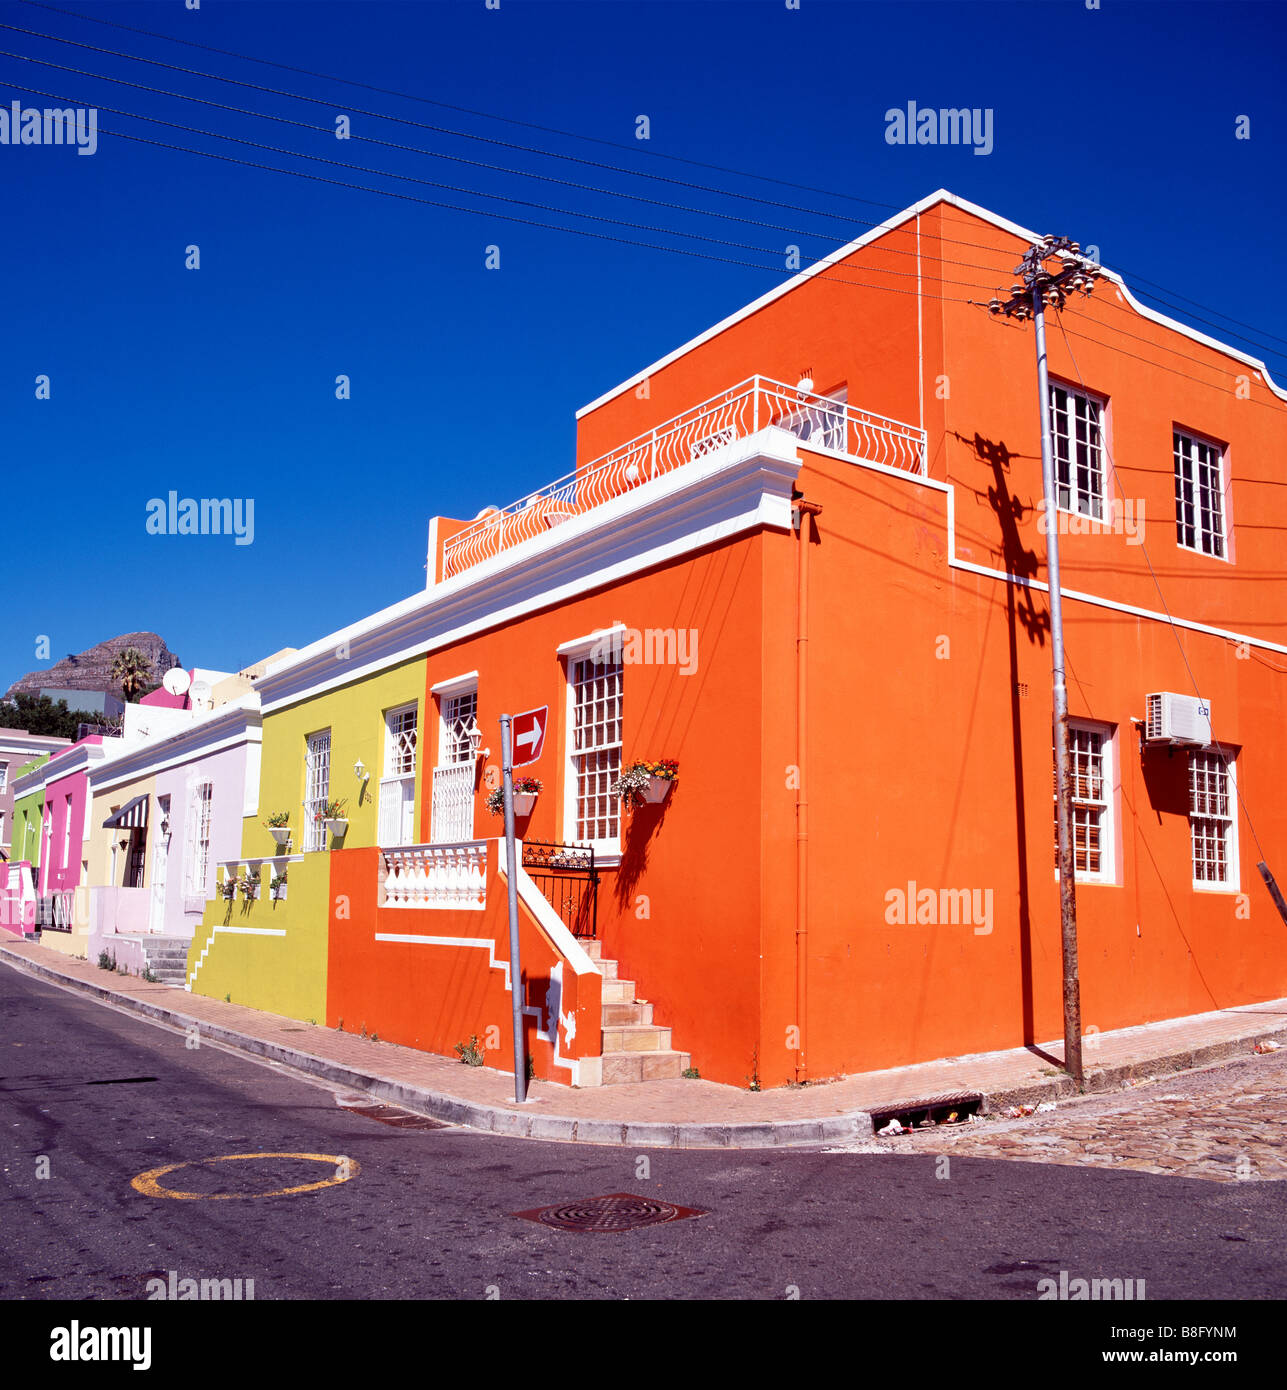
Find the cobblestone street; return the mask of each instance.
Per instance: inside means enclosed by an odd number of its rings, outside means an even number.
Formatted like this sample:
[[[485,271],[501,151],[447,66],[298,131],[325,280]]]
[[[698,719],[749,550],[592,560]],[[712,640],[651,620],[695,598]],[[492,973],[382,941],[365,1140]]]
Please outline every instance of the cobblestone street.
[[[1122,1168],[1222,1182],[1287,1179],[1287,1054],[1287,1049],[1141,1083],[1127,1090],[1059,1103],[1056,1109],[1018,1119],[990,1119],[964,1125],[913,1131],[888,1140],[890,1151],[935,1153],[1081,1166]]]

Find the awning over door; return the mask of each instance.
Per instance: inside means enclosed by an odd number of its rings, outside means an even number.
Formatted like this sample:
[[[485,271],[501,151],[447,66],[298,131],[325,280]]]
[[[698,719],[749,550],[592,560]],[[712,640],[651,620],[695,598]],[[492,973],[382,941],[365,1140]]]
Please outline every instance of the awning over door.
[[[144,794],[131,800],[103,822],[103,828],[146,828],[148,823],[148,795]]]

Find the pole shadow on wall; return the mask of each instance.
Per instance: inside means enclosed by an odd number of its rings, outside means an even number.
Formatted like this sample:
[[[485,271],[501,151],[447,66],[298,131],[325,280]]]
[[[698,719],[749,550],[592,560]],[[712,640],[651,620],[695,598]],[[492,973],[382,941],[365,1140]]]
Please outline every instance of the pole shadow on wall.
[[[1049,611],[1036,608],[1033,590],[1024,584],[1006,584],[1006,605],[1010,712],[1016,839],[1015,849],[1019,891],[1019,937],[1021,964],[1022,1020],[1024,1045],[1057,1066],[1059,1060],[1035,1048],[1031,891],[1028,869],[1028,833],[1024,787],[1024,763],[1020,703],[1022,697],[1018,660],[1018,633],[1021,628],[1028,643],[1045,647],[1050,627]],[[976,433],[971,439],[957,434],[992,471],[993,479],[987,490],[986,499],[997,519],[1004,570],[1017,579],[1034,580],[1039,572],[1036,552],[1024,548],[1017,525],[1029,509],[1011,493],[1008,477],[1012,460],[1023,456],[1009,450],[1003,441],[992,441]]]

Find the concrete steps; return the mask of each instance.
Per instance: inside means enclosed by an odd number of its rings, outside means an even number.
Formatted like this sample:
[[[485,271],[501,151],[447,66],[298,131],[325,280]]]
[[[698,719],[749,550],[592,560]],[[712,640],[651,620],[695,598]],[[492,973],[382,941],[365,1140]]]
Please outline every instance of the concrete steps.
[[[609,1085],[680,1077],[691,1064],[691,1055],[672,1048],[672,1029],[654,1023],[652,1002],[636,998],[635,982],[619,978],[617,961],[604,959],[600,941],[583,942],[603,974],[601,1017],[602,1039],[602,1085]]]
[[[160,982],[173,987],[183,988],[186,980],[188,948],[190,943],[186,938],[154,936],[142,938],[143,953],[149,970]]]

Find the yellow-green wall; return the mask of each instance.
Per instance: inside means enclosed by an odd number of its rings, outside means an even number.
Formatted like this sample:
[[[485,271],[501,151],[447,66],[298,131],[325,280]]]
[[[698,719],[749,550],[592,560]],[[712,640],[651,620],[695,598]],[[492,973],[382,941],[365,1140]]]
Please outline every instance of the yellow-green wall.
[[[264,859],[280,853],[264,823],[272,812],[289,811],[292,836],[289,853],[300,854],[304,839],[305,750],[308,735],[331,729],[330,798],[347,800],[348,829],[341,844],[345,849],[377,844],[379,784],[385,764],[385,712],[414,702],[419,709],[415,809],[418,828],[422,809],[422,765],[426,747],[425,659],[419,658],[264,716],[258,816],[243,820],[242,854]],[[239,892],[231,905],[220,897],[209,903],[188,957],[189,980],[196,967],[195,992],[303,1020],[325,1021],[330,900],[329,851],[310,852],[287,867],[287,900],[272,902],[269,866],[263,866],[260,896],[249,904]],[[361,784],[352,768],[360,758],[371,778]],[[285,930],[285,936],[262,935],[248,929]],[[214,932],[219,926],[244,930]]]

